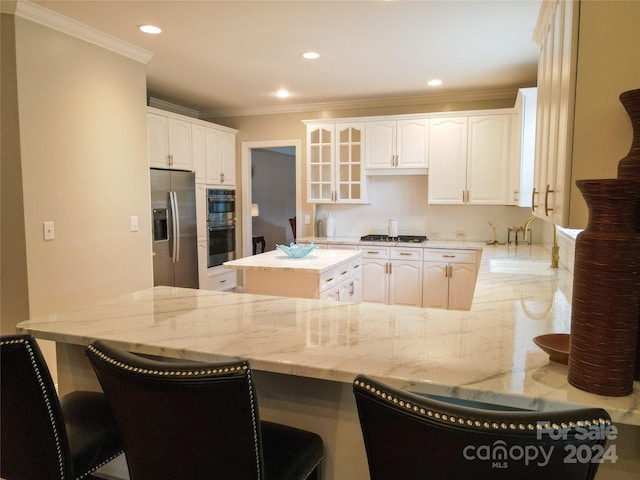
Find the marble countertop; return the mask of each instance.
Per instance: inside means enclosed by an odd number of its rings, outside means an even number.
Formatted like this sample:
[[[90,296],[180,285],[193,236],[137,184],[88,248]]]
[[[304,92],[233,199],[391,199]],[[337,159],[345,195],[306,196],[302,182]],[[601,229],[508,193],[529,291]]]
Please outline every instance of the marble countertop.
[[[81,345],[100,339],[115,341],[131,351],[196,360],[217,360],[239,356],[249,360],[254,369],[349,383],[361,372],[408,390],[538,410],[552,410],[576,406],[593,406],[607,409],[615,422],[640,426],[640,384],[636,381],[632,396],[608,397],[587,393],[569,385],[567,381],[568,366],[551,362],[531,339],[545,333],[570,331],[572,275],[567,271],[548,268],[549,254],[538,247],[486,246],[483,253],[473,305],[469,312],[378,305],[369,303],[355,304],[163,287],[158,287],[113,298],[82,309],[32,319],[18,324],[18,331],[32,333],[39,338]],[[514,263],[521,263],[522,269],[513,269]]]
[[[283,252],[279,250],[275,250],[226,262],[222,265],[226,268],[230,268],[244,270],[274,270],[304,272],[315,273],[323,273],[331,269],[347,264],[361,256],[362,252],[355,250],[343,250],[321,249],[320,248],[313,250],[308,256],[301,258],[292,258],[288,256]]]

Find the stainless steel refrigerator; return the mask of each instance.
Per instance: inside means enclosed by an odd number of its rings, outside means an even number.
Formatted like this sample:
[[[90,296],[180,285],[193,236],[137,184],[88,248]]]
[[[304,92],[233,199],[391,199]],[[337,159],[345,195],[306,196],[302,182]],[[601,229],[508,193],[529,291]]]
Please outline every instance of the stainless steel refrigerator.
[[[153,263],[154,285],[198,288],[197,233],[196,219],[195,174],[190,172],[155,169],[151,169],[151,198],[153,233]]]

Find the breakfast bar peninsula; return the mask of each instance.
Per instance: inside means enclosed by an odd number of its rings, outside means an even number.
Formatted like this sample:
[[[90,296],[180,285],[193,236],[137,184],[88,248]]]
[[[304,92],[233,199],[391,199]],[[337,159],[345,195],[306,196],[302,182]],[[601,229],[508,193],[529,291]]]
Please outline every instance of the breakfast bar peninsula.
[[[254,372],[260,417],[317,432],[324,440],[323,480],[368,480],[366,457],[352,389],[353,379],[361,373],[410,391],[505,406],[545,411],[581,406],[606,408],[619,431],[616,445],[618,460],[600,465],[597,480],[635,479],[640,471],[640,383],[635,382],[633,394],[625,397],[606,397],[581,391],[567,383],[567,365],[553,362],[533,342],[533,337],[549,332],[568,332],[571,307],[572,274],[564,269],[547,269],[546,262],[537,262],[527,247],[527,258],[512,257],[514,249],[485,247],[471,311],[459,311],[362,303],[339,302],[166,287],[156,287],[109,299],[77,310],[30,319],[19,324],[18,331],[56,342],[60,393],[82,388],[100,389],[83,350],[96,339],[111,341],[130,351],[162,357],[208,361],[219,361],[240,357],[248,360]],[[523,260],[521,272],[503,266]]]

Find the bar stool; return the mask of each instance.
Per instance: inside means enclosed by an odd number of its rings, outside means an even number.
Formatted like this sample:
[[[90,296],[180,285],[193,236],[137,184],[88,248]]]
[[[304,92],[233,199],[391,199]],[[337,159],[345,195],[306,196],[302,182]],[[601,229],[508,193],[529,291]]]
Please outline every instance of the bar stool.
[[[453,480],[480,479],[536,480],[542,478],[561,478],[565,480],[592,480],[600,464],[589,461],[566,462],[571,449],[597,454],[606,442],[606,431],[612,425],[608,413],[603,409],[589,408],[550,412],[490,410],[440,401],[394,388],[368,377],[360,375],[354,380],[353,387],[372,480],[402,479],[407,480],[421,480],[428,478]]]
[[[215,478],[227,480],[273,479],[288,480],[320,479],[320,467],[323,457],[323,442],[320,436],[297,428],[260,420],[257,399],[248,362],[244,361],[218,363],[158,361],[130,353],[104,341],[95,341],[86,351],[115,415],[117,425],[123,437],[131,480],[173,480],[177,479],[208,480]]]
[[[123,452],[121,441],[108,405],[102,393],[77,391],[58,398],[51,376],[37,343],[31,335],[10,335],[0,337],[0,363],[2,367],[0,378],[0,448],[0,476],[7,479],[34,480],[50,480],[92,478],[90,474]]]

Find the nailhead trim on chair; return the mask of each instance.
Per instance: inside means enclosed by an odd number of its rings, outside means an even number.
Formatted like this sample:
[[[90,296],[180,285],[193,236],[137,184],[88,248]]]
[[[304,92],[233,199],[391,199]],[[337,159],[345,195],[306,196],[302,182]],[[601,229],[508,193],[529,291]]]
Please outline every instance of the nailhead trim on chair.
[[[55,441],[56,449],[58,460],[58,466],[61,480],[64,480],[65,476],[64,467],[64,462],[59,434],[56,427],[55,420],[52,410],[49,397],[39,369],[32,350],[31,345],[23,339],[16,339],[0,342],[0,345],[21,344],[25,344],[28,353],[42,393],[46,406]]]
[[[256,419],[255,400],[253,395],[251,371],[247,365],[238,365],[234,367],[227,367],[216,369],[186,370],[182,371],[168,370],[170,371],[160,370],[151,370],[132,366],[114,359],[95,347],[94,345],[89,345],[87,349],[105,361],[117,367],[125,370],[148,375],[163,376],[172,376],[176,377],[221,375],[240,371],[244,370],[248,372],[249,393],[251,409],[251,416],[253,431],[254,450],[256,461],[257,479],[261,478],[261,470],[258,440],[258,428]]]
[[[356,379],[353,384],[359,388],[370,391],[388,402],[405,408],[421,415],[443,421],[483,429],[519,431],[530,431],[554,428],[553,429],[582,427],[601,424],[610,425],[611,421],[600,418],[596,419],[557,424],[556,423],[543,425],[530,423],[526,424],[502,423],[482,421],[477,419],[468,419],[458,418],[430,409],[426,409],[412,404],[390,393],[382,391],[365,382],[360,381]]]

